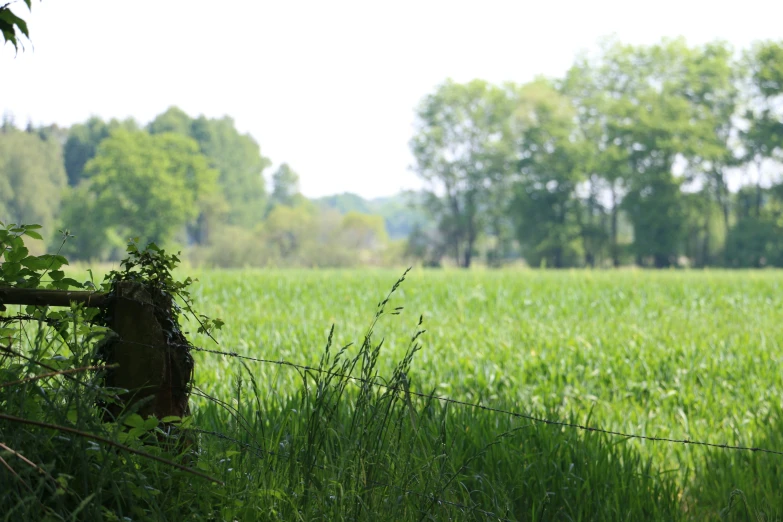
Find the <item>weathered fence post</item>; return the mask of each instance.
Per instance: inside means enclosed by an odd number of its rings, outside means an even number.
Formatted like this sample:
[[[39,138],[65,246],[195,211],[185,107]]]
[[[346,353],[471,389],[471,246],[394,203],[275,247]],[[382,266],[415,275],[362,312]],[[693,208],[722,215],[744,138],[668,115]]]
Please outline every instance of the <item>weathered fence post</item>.
[[[119,402],[106,405],[107,421],[128,409],[133,409],[143,417],[153,415],[160,419],[171,416],[183,417],[189,414],[188,402],[193,371],[193,360],[190,354],[190,344],[179,329],[173,313],[174,304],[171,297],[150,286],[136,282],[123,281],[114,283],[111,291],[107,293],[0,287],[0,305],[70,306],[73,301],[89,307],[101,307],[104,324],[118,335],[101,346],[98,356],[110,364],[118,364],[117,368],[107,371],[105,385],[128,390],[118,395]]]
[[[190,355],[190,346],[172,319],[172,299],[138,282],[120,282],[115,284],[107,302],[106,313],[107,325],[119,336],[103,347],[100,356],[109,364],[119,364],[118,368],[107,372],[106,382],[108,386],[126,389],[127,393],[120,394],[121,404],[109,404],[107,411],[115,417],[124,409],[140,403],[137,411],[143,418],[153,415],[160,419],[170,416],[184,417],[189,414],[188,402],[193,371],[193,361]]]

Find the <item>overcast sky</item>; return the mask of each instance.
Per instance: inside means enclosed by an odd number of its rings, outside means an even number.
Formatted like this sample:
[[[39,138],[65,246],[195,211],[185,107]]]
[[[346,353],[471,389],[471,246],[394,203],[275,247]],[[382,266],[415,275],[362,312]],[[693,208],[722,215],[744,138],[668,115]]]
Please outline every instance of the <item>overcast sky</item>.
[[[173,104],[193,115],[232,116],[241,131],[251,133],[274,163],[287,162],[300,174],[302,192],[310,197],[349,191],[371,198],[418,186],[408,147],[416,103],[445,79],[526,82],[539,75],[562,76],[579,51],[593,49],[602,37],[613,35],[628,43],[652,44],[667,36],[684,36],[691,45],[722,38],[743,49],[757,39],[783,38],[783,1],[745,0],[741,2],[673,1],[429,1],[333,1],[64,0],[34,1],[32,14],[18,1],[13,9],[28,19],[32,42],[14,58],[13,48],[7,44],[0,57],[0,109],[13,113],[18,123],[71,125],[95,114],[106,119],[133,117],[144,124]]]

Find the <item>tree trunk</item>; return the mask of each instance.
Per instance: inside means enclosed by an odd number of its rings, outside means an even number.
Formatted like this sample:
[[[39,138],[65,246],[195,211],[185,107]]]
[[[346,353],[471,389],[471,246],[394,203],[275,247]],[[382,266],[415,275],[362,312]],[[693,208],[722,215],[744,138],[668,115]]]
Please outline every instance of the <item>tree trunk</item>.
[[[618,247],[618,215],[619,211],[617,203],[617,195],[616,188],[612,184],[611,193],[612,204],[611,219],[610,244],[612,260],[613,265],[615,268],[620,266]]]
[[[475,244],[476,236],[472,222],[469,226],[467,233],[467,240],[464,253],[464,259],[463,268],[470,268],[472,260],[472,256],[474,244]]]
[[[756,198],[756,217],[761,217],[762,197],[762,188],[761,184],[762,176],[762,161],[756,161],[757,171]]]

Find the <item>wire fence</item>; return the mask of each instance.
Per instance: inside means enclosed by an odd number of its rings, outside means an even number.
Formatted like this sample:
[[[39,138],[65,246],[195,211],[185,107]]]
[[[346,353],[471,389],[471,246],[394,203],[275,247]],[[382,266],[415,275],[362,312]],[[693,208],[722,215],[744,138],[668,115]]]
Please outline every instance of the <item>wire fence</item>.
[[[195,351],[236,358],[253,362],[283,366],[289,367],[304,371],[309,371],[346,379],[369,385],[406,393],[410,395],[468,408],[473,408],[497,414],[501,414],[538,423],[604,434],[617,437],[647,441],[679,444],[742,451],[765,453],[783,456],[783,451],[757,447],[715,443],[700,441],[628,433],[559,420],[550,419],[508,410],[431,394],[427,394],[397,387],[351,375],[333,372],[323,369],[282,360],[263,359],[239,354],[235,352],[229,352],[193,347]]]
[[[635,434],[565,421],[545,418],[537,416],[460,400],[438,395],[417,392],[407,388],[403,389],[373,380],[369,380],[349,374],[344,374],[306,365],[295,363],[289,361],[258,358],[233,352],[214,350],[192,346],[189,348],[194,351],[235,358],[258,363],[277,365],[346,379],[368,385],[405,393],[409,395],[464,407],[477,409],[489,412],[527,420],[538,423],[609,435],[622,438],[646,441],[688,445],[739,451],[756,452],[783,456],[783,450],[777,450],[761,447],[714,443],[705,441]],[[153,345],[116,338],[120,342],[142,346],[153,347]],[[38,318],[18,317],[16,319],[29,320]],[[204,397],[211,400],[219,400],[212,397]],[[16,356],[21,354],[8,351]]]
[[[685,439],[634,434],[571,422],[547,418],[442,396],[414,391],[407,386],[399,387],[349,374],[342,373],[289,361],[259,358],[228,351],[215,350],[191,346],[193,351],[243,360],[256,363],[287,367],[304,372],[312,372],[349,380],[373,387],[383,388],[388,390],[456,406],[475,409],[538,423],[589,432],[599,433],[619,438],[714,448],[728,450],[755,452],[777,455],[783,455],[783,451],[759,447],[723,444]],[[430,506],[441,506],[503,522],[509,522],[513,520],[473,505],[469,505],[440,498],[432,494],[418,492],[395,485],[378,482],[370,482],[367,486],[392,489],[404,494],[418,496],[430,502]],[[290,457],[237,439],[220,432],[191,428],[193,432],[221,439],[236,445],[260,458],[268,456],[279,458],[290,458]],[[232,415],[236,416],[239,424],[248,429],[249,421],[227,402],[211,396],[194,385],[194,395],[214,402],[224,408],[231,410]],[[41,321],[37,317],[19,315],[14,317],[4,317],[2,322],[19,321]],[[117,337],[116,341],[148,347],[152,345],[130,341]],[[5,348],[6,355],[23,356],[18,352]],[[70,378],[68,374],[62,374],[66,378]],[[319,468],[324,468],[317,464],[313,464]]]

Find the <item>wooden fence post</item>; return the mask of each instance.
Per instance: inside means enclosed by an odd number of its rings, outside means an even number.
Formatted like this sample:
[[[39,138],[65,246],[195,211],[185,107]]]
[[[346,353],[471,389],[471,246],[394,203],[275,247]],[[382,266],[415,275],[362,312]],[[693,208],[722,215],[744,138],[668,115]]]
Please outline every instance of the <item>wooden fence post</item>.
[[[143,284],[132,282],[116,282],[107,309],[108,327],[118,334],[118,339],[110,341],[102,350],[102,355],[107,364],[119,364],[118,368],[107,372],[106,385],[126,389],[127,393],[120,394],[121,404],[110,404],[107,409],[111,415],[116,416],[125,408],[142,402],[137,411],[143,418],[153,415],[160,419],[170,416],[184,417],[189,414],[188,401],[193,370],[189,344],[171,318],[171,298],[150,290]]]
[[[71,302],[82,303],[86,306],[102,308],[106,325],[118,335],[102,346],[98,355],[110,364],[119,364],[117,368],[107,371],[105,385],[128,390],[119,395],[120,402],[107,405],[105,417],[109,420],[131,407],[144,418],[153,415],[160,419],[170,416],[184,417],[190,413],[188,403],[193,372],[193,360],[190,354],[190,345],[174,319],[172,299],[151,287],[137,282],[122,281],[114,283],[111,293],[104,293],[0,287],[0,305],[70,306]]]

